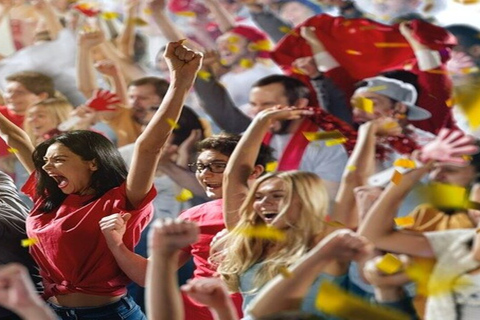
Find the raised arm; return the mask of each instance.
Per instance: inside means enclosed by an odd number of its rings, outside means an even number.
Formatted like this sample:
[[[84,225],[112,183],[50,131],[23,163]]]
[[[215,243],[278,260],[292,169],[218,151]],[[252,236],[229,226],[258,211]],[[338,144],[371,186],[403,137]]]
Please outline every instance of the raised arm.
[[[299,303],[305,297],[313,283],[320,273],[325,272],[329,265],[334,261],[341,261],[348,262],[362,257],[369,252],[368,242],[363,238],[358,236],[350,231],[343,229],[335,232],[326,237],[320,242],[294,266],[289,268],[289,278],[279,275],[269,282],[264,287],[248,307],[247,312],[256,318],[263,317],[275,313],[288,310],[294,310],[300,307]]]
[[[192,85],[198,70],[201,64],[202,56],[200,53],[196,53],[186,48],[179,42],[173,42],[168,44],[165,54],[165,58],[169,66],[171,77],[171,82],[168,90],[159,108],[143,132],[138,138],[136,142],[130,171],[127,177],[127,196],[131,205],[134,207],[138,206],[151,188],[156,170],[163,146],[172,132],[173,128],[169,122],[177,122],[183,106],[186,97]]]
[[[185,34],[177,27],[175,25],[168,16],[166,12],[166,0],[147,0],[147,3],[152,12],[152,16],[154,21],[161,30],[163,34],[168,41],[178,41],[182,39],[186,39]]]
[[[135,22],[134,20],[139,8],[139,0],[125,0],[125,13],[124,24],[122,29],[117,39],[117,46],[120,52],[127,58],[133,60],[134,53],[135,31]]]
[[[388,118],[371,121],[361,125],[359,129],[357,142],[344,170],[339,190],[336,197],[334,207],[332,213],[332,220],[340,222],[350,229],[357,229],[359,221],[354,191],[354,188],[365,185],[368,177],[374,173],[375,169],[375,154],[376,136],[380,134],[387,135],[395,135],[401,133],[401,128],[398,124],[389,130],[387,124],[392,123],[396,124],[394,119]]]
[[[180,253],[180,249],[196,242],[198,238],[199,228],[195,223],[186,221],[160,220],[155,221],[149,234],[149,243],[148,243],[150,258],[147,274],[146,299],[147,317],[151,320],[182,320],[184,315],[183,306],[177,280],[177,261]]]
[[[313,111],[302,110],[291,107],[277,106],[265,110],[259,113],[254,119],[238,143],[227,164],[223,177],[224,221],[228,230],[232,230],[238,222],[239,218],[238,212],[248,192],[248,188],[247,181],[254,171],[257,157],[262,143],[262,139],[265,135],[272,125],[278,124],[278,121],[299,119],[302,115],[312,115]]]
[[[117,95],[121,102],[122,106],[127,106],[127,88],[126,81],[123,74],[119,69],[119,66],[111,60],[102,60],[94,64],[95,69],[99,72],[111,78],[113,82],[113,86],[112,91]]]
[[[82,31],[78,34],[77,43],[76,71],[77,73],[77,87],[86,97],[90,97],[98,87],[96,80],[91,51],[94,47],[100,45],[105,41],[105,37],[103,31],[99,30],[88,32]]]
[[[212,14],[215,20],[218,24],[221,32],[226,32],[234,28],[236,24],[235,17],[224,8],[218,0],[205,0],[204,2],[205,4]]]
[[[19,160],[26,169],[28,173],[32,173],[35,169],[35,167],[32,158],[32,154],[34,150],[34,146],[25,131],[18,127],[10,121],[2,114],[0,112],[0,136],[6,143],[10,148],[11,152],[14,153]]]
[[[3,19],[7,17],[9,13],[13,6],[13,0],[0,0],[0,24],[3,20]]]
[[[59,33],[63,28],[63,27],[52,6],[50,3],[44,0],[33,0],[31,2],[36,12],[40,15],[51,38],[52,39],[56,39]]]

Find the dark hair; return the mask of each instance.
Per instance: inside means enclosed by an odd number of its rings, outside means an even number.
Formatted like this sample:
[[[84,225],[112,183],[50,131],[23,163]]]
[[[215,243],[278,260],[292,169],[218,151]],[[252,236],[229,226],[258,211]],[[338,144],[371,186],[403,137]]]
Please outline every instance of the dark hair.
[[[479,33],[480,35],[480,30],[470,26],[466,25],[459,24],[455,24],[445,27],[445,28],[454,35],[457,39],[460,45],[464,46],[467,49],[472,46],[476,45],[480,45],[480,40]]]
[[[198,152],[202,152],[206,150],[213,150],[217,151],[226,156],[230,157],[238,143],[241,137],[240,135],[221,133],[223,134],[214,135],[203,140],[197,143],[196,147]],[[258,155],[255,164],[258,165],[266,166],[266,164],[275,160],[273,156],[273,148],[267,145],[262,144]]]
[[[59,207],[67,195],[63,193],[57,185],[57,182],[46,173],[42,168],[45,163],[44,158],[48,148],[55,143],[60,143],[79,156],[86,161],[95,160],[98,169],[92,174],[91,181],[91,186],[95,192],[93,197],[89,202],[97,199],[111,189],[120,185],[126,179],[127,173],[126,164],[115,146],[107,138],[100,134],[95,132],[83,130],[78,130],[61,134],[51,138],[43,142],[37,146],[32,156],[35,165],[37,182],[36,191],[37,196],[45,199],[40,211],[45,212],[49,212]]]
[[[163,99],[168,89],[169,85],[168,81],[164,79],[156,77],[145,77],[138,79],[134,80],[129,83],[128,87],[134,86],[138,86],[151,85],[155,88],[155,92],[157,96]]]
[[[47,93],[49,99],[55,97],[55,89],[53,81],[50,77],[41,73],[30,71],[24,71],[9,75],[6,79],[7,82],[18,82],[22,84],[27,90],[37,95],[43,93]]]
[[[260,79],[252,85],[252,88],[266,86],[272,84],[278,83],[282,85],[286,96],[290,105],[294,105],[299,99],[304,98],[310,100],[310,96],[311,96],[309,88],[301,81],[295,78],[283,75],[272,75]]]
[[[202,133],[201,140],[205,139],[204,138],[204,129],[200,120],[198,116],[192,109],[187,106],[184,106],[180,115],[179,119],[177,123],[178,125],[178,129],[174,129],[172,133],[173,133],[173,139],[172,144],[179,145],[185,141],[189,136],[193,130],[201,129]]]

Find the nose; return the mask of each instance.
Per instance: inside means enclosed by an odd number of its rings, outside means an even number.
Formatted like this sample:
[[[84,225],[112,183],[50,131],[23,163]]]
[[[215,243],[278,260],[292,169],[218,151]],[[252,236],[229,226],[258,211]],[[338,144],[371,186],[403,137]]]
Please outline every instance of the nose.
[[[48,171],[49,170],[47,169],[51,167],[51,163],[48,161],[46,161],[44,165],[43,164],[42,168],[44,171]]]

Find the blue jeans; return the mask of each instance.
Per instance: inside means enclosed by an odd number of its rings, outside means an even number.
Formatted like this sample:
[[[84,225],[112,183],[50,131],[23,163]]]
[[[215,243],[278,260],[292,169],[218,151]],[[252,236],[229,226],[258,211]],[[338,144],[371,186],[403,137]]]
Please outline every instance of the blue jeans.
[[[62,307],[49,302],[48,303],[50,307],[54,310],[59,318],[63,320],[103,320],[101,319],[110,320],[147,320],[146,316],[143,313],[140,308],[129,295],[122,297],[119,301],[99,307],[86,307],[74,308]]]

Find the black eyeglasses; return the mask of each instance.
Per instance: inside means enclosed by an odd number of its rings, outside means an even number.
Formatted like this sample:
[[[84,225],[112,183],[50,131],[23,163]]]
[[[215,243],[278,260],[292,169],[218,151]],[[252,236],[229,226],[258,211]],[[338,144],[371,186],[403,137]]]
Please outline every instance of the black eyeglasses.
[[[207,168],[213,173],[223,173],[226,167],[227,163],[225,162],[211,162],[210,164],[196,163],[192,163],[188,164],[189,169],[191,172],[198,173],[203,172],[205,168]]]

